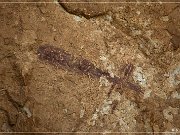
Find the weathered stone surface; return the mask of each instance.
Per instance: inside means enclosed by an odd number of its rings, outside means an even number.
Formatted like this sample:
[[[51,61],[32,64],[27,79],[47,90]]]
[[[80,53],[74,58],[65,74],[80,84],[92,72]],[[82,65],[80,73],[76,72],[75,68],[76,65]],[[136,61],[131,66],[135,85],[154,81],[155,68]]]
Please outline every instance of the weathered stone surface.
[[[175,3],[170,4],[158,3],[146,3],[92,4],[66,4],[71,12],[64,10],[57,0],[45,0],[49,3],[28,3],[0,4],[0,107],[0,131],[45,132],[132,132],[180,132],[180,116],[179,112],[180,104],[180,67],[179,28],[180,24],[179,19],[179,4]],[[52,45],[55,47],[63,49],[74,56],[73,58],[86,59],[96,67],[107,73],[112,77],[102,76],[94,77],[87,74],[76,72],[74,70],[82,67],[84,61],[77,61],[74,59],[70,62],[75,64],[74,68],[70,71],[52,66],[45,61],[39,61],[37,49],[46,44]],[[142,88],[144,93],[133,91],[127,87],[127,81],[136,83]],[[111,78],[118,76],[123,78],[122,85],[112,87]],[[65,57],[59,57],[59,55],[49,53],[44,56],[54,59],[58,62],[62,62]],[[85,70],[90,70],[91,66],[85,61]],[[55,53],[59,53],[57,48]],[[63,64],[69,64],[67,61]],[[35,0],[27,0],[31,2]]]
[[[82,16],[88,19],[99,16],[106,14],[108,12],[109,8],[108,4],[104,3],[94,3],[97,1],[81,0],[75,0],[77,1],[71,0],[59,0],[60,5],[68,12],[70,13],[78,16]],[[106,1],[108,2],[110,0]]]

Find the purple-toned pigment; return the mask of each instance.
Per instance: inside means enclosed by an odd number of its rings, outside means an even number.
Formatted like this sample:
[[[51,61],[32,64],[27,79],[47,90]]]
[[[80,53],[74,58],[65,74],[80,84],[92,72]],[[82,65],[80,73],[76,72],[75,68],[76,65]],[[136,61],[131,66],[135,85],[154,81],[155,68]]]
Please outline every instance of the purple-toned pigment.
[[[94,64],[87,60],[86,59],[74,57],[74,56],[68,53],[64,50],[60,48],[55,47],[50,45],[43,45],[39,47],[37,52],[40,60],[46,61],[50,64],[55,66],[59,68],[68,69],[66,70],[73,71],[79,73],[84,74],[88,76],[99,78],[102,76],[106,77],[109,82],[113,83],[113,85],[116,85],[125,86],[130,89],[141,92],[141,88],[139,85],[129,82],[126,78],[126,76],[129,76],[132,71],[133,67],[133,65],[131,64],[127,65],[125,68],[124,72],[125,78],[121,78],[117,76],[111,77],[109,73],[101,70],[102,69],[97,68]]]

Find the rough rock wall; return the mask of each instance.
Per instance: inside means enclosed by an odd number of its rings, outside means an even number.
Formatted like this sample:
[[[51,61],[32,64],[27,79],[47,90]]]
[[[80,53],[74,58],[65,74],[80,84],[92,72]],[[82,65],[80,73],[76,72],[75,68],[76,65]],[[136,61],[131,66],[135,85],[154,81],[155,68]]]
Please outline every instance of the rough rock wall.
[[[30,3],[0,3],[0,10],[0,97],[0,131],[20,131],[43,132],[52,131],[63,132],[164,132],[176,132],[180,130],[180,117],[179,113],[180,99],[180,15],[180,9],[179,4],[175,3],[118,3],[111,4],[99,3],[61,3],[64,1],[52,1],[49,3],[38,3],[34,2]],[[125,87],[119,87],[115,86],[112,90],[112,84],[105,77],[95,78],[62,69],[57,68],[38,59],[37,50],[39,46],[45,44],[49,44],[63,49],[77,57],[81,57],[90,61],[99,68],[109,73],[120,77],[124,75],[123,67],[130,63],[135,67],[129,78],[130,81],[139,84],[143,90],[143,94],[131,90]],[[107,94],[111,91],[110,95]]]

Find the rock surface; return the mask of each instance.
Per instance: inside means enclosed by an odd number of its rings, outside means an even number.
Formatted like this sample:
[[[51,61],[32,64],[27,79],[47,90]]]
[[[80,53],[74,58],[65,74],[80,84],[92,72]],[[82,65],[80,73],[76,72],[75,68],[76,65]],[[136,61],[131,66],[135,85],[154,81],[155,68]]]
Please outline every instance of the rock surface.
[[[62,0],[57,1],[49,0],[48,3],[33,2],[29,3],[4,3],[0,4],[0,92],[0,131],[5,132],[20,131],[27,132],[135,132],[171,132],[175,133],[180,131],[180,103],[179,99],[180,93],[180,7],[179,3],[122,3],[110,4],[100,3],[66,3],[62,4]],[[112,86],[106,77],[94,78],[64,69],[57,68],[38,59],[37,51],[39,46],[45,44],[49,44],[65,50],[74,56],[86,59],[90,61],[97,67],[110,73],[111,77],[115,76],[124,77],[130,81],[140,85],[144,92],[143,94],[129,89],[125,87]],[[125,72],[127,69],[130,62],[134,67],[127,77]]]

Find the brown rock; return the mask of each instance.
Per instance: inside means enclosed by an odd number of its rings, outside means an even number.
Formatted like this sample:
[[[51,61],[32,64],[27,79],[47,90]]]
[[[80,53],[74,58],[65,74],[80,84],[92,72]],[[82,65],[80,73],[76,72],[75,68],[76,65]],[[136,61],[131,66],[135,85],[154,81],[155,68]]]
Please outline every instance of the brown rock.
[[[107,4],[105,3],[91,3],[94,1],[82,0],[77,0],[76,3],[72,0],[59,0],[60,5],[69,13],[72,14],[79,16],[82,16],[88,19],[102,15],[103,15],[109,10]],[[67,3],[68,2],[70,3]]]
[[[180,46],[180,36],[173,35],[171,41],[173,43],[172,48],[173,46],[173,50],[177,50]]]
[[[172,35],[172,39],[171,39],[173,50],[177,50],[180,46],[180,25],[179,27],[180,22],[179,13],[180,9],[178,8],[176,8],[169,16],[172,21],[168,26],[168,32]]]

